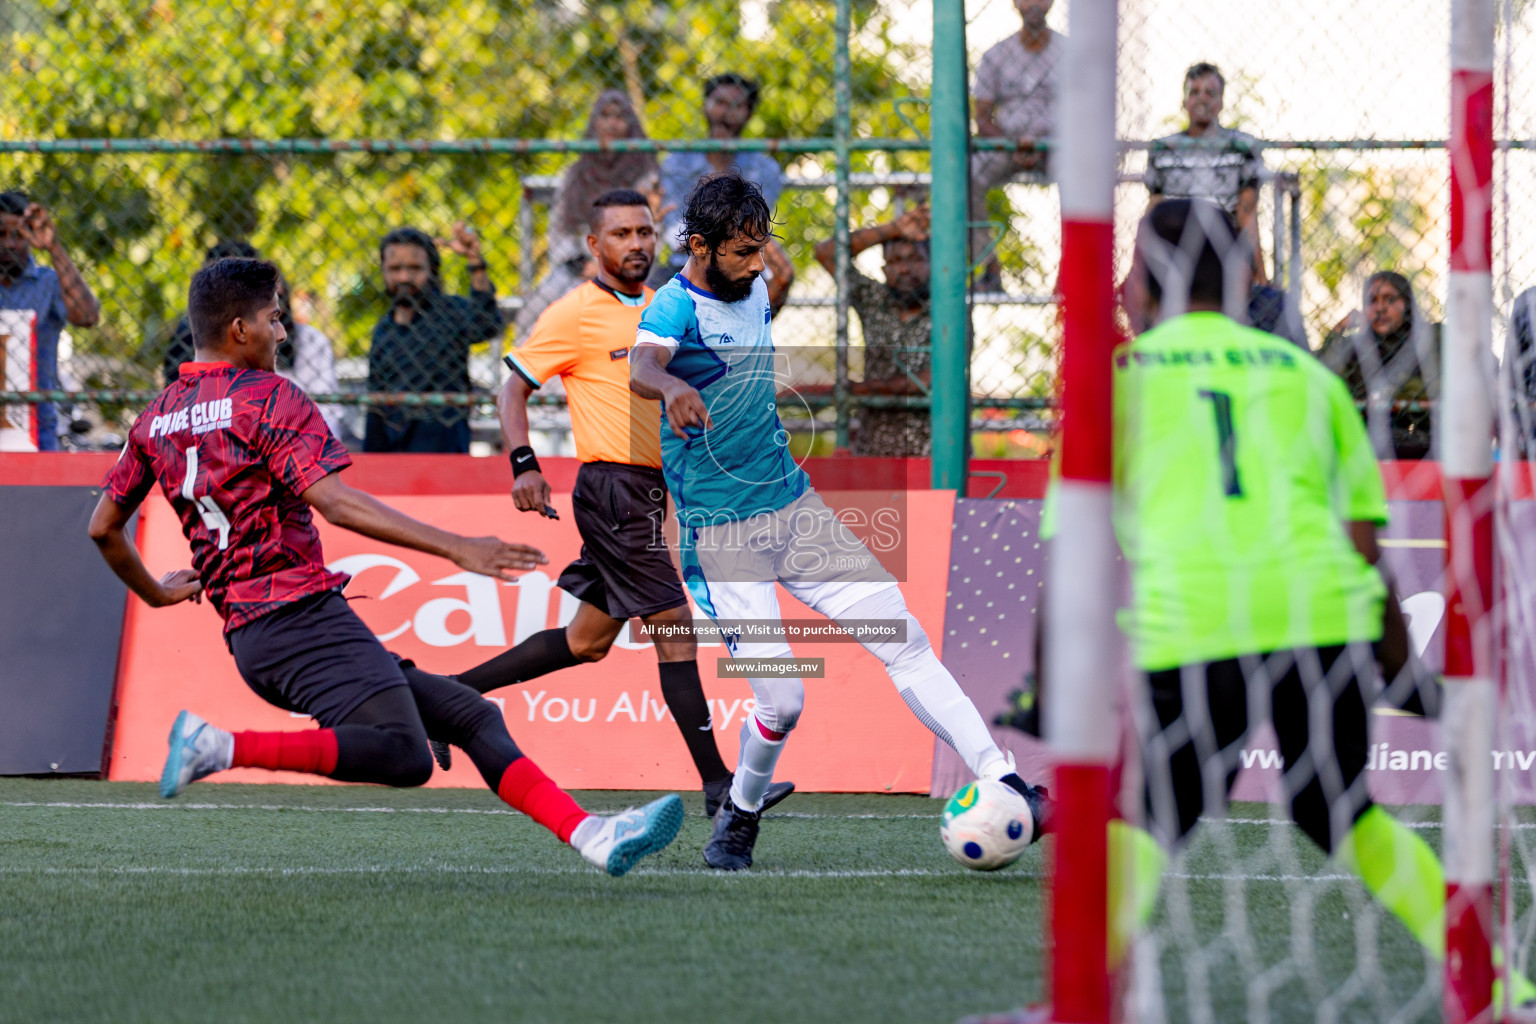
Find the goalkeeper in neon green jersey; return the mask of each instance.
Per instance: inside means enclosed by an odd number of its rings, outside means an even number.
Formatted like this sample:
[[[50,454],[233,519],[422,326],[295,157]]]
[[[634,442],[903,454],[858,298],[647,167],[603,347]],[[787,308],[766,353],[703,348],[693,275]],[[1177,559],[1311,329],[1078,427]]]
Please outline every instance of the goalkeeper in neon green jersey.
[[[1310,839],[1352,871],[1431,953],[1444,957],[1444,884],[1440,862],[1424,841],[1371,802],[1364,776],[1369,750],[1367,687],[1377,671],[1372,644],[1381,639],[1386,588],[1377,570],[1377,528],[1386,522],[1386,496],[1365,428],[1344,384],[1311,355],[1280,338],[1240,325],[1223,313],[1223,293],[1247,295],[1243,244],[1228,214],[1206,201],[1174,199],[1152,209],[1139,228],[1137,264],[1145,270],[1151,329],[1116,351],[1114,370],[1114,513],[1116,534],[1130,567],[1132,599],[1121,620],[1147,687],[1138,696],[1148,830],[1118,821],[1111,824],[1111,956],[1117,960],[1131,934],[1151,912],[1167,850],[1181,844],[1202,813],[1219,812],[1235,779],[1251,726],[1268,719],[1278,737],[1291,816]],[[1536,995],[1529,981],[1514,974],[1516,1004]]]

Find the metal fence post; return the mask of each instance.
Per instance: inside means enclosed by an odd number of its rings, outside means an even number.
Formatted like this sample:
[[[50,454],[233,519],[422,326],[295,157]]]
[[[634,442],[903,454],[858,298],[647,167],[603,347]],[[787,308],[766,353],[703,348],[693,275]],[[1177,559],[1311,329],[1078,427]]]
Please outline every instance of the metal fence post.
[[[848,283],[851,258],[849,241],[851,100],[851,61],[849,47],[851,28],[851,0],[837,0],[835,11],[835,37],[834,82],[835,108],[834,130],[836,195],[834,214],[835,279],[836,295],[835,318],[835,339],[836,353],[834,393],[836,420],[836,447],[843,450],[849,446],[849,300]]]
[[[932,487],[964,493],[969,451],[967,257],[969,174],[969,120],[966,73],[965,26],[963,0],[933,0],[933,76],[930,107],[931,125],[932,212],[931,263],[932,368],[931,380]]]

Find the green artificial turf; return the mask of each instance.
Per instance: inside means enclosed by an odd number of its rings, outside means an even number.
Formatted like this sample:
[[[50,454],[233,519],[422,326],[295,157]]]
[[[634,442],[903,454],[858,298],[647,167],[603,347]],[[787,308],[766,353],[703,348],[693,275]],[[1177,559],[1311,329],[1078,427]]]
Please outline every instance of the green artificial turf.
[[[765,818],[754,870],[738,876],[709,872],[699,858],[708,829],[696,794],[678,842],[622,879],[608,878],[487,792],[199,784],[175,801],[160,801],[150,785],[0,779],[0,1021],[627,1021],[950,1022],[966,1014],[1014,1007],[1043,998],[1043,852],[1037,846],[1008,871],[970,873],[949,859],[938,838],[939,802],[917,797],[797,795]],[[1145,960],[1162,963],[1154,983],[1168,1020],[1243,1020],[1262,1004],[1270,1021],[1335,1020],[1436,1019],[1438,976],[1402,928],[1374,908],[1290,826],[1262,823],[1211,827],[1171,868]],[[584,793],[577,798],[595,810],[617,809],[651,794]],[[1268,807],[1243,805],[1233,818],[1269,819]]]

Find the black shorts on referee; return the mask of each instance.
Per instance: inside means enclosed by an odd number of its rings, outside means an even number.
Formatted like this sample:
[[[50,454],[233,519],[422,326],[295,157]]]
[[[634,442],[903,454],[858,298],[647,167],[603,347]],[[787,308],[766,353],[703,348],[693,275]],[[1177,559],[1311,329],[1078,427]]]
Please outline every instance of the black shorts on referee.
[[[572,495],[575,521],[583,542],[579,558],[568,565],[557,581],[558,587],[618,620],[643,617],[688,603],[663,532],[668,492],[660,469],[609,462],[582,463]]]

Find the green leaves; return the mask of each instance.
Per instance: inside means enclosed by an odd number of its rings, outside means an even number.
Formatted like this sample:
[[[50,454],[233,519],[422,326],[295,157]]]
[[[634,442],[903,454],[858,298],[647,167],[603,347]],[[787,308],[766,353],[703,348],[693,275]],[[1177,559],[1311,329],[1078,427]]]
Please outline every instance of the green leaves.
[[[652,138],[703,137],[702,81],[711,74],[735,69],[762,83],[762,101],[747,134],[775,137],[829,137],[833,113],[833,6],[823,0],[776,0],[746,36],[740,5],[671,0],[254,0],[238,5],[165,0],[93,0],[43,5],[27,29],[6,37],[0,81],[0,131],[9,139],[359,139],[580,138],[593,100],[603,88],[622,88],[636,100]],[[221,238],[245,237],[280,264],[324,331],[350,353],[365,352],[370,326],[379,313],[375,242],[387,229],[409,222],[441,235],[457,218],[472,221],[486,238],[491,273],[503,291],[521,289],[514,241],[524,174],[558,174],[573,158],[560,155],[510,157],[348,154],[335,156],[114,154],[8,157],[5,176],[56,208],[62,239],[84,262],[104,306],[103,325],[76,338],[76,351],[123,357],[167,314],[183,306],[186,282],[208,245]],[[913,136],[894,108],[896,97],[926,96],[925,55],[893,38],[892,9],[863,0],[856,4],[852,75],[854,136]],[[812,264],[810,244],[831,233],[830,198],[790,195],[783,208],[790,253],[802,270]],[[927,155],[858,154],[853,170],[925,168]],[[877,214],[855,200],[855,225]],[[926,129],[926,112],[911,106],[919,129]],[[457,282],[457,266],[447,259],[448,282]],[[804,158],[813,169],[827,158]]]

